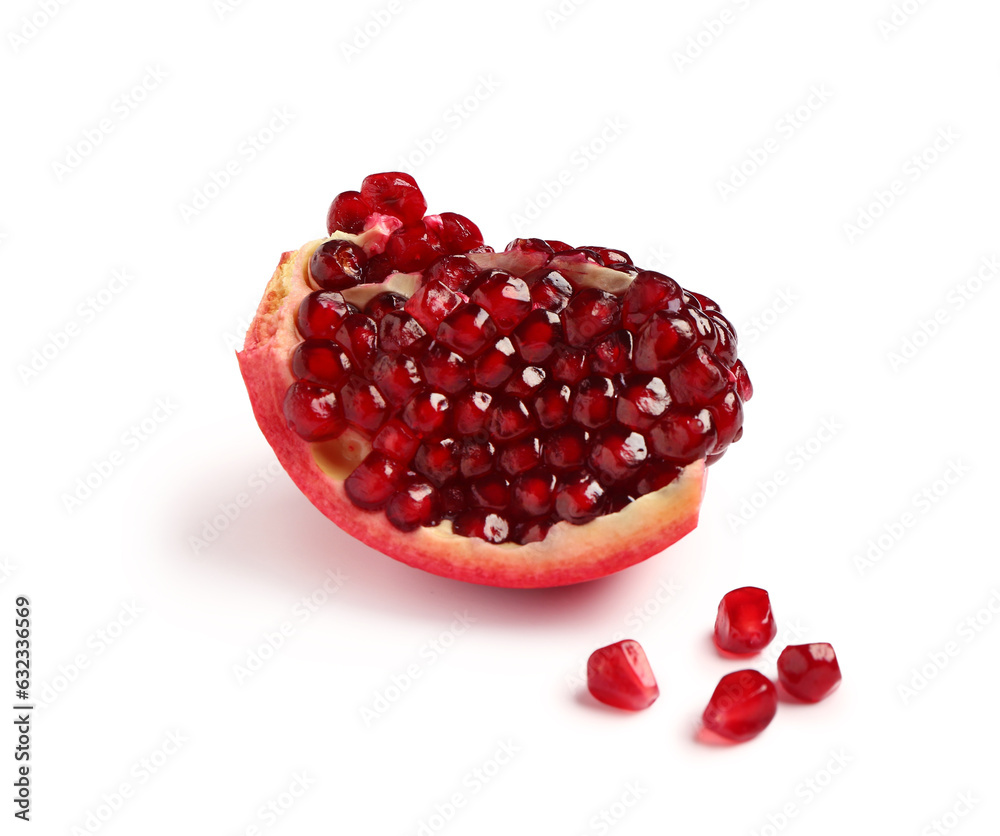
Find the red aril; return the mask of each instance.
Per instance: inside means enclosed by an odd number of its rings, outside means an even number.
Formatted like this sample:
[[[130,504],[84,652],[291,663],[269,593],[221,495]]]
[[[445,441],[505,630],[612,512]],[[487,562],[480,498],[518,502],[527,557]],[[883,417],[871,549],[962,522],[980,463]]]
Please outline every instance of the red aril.
[[[830,643],[812,643],[803,645],[787,646],[780,655],[777,663],[779,683],[790,695],[807,702],[818,702],[834,691],[841,682],[841,673],[836,654]]]
[[[740,742],[753,738],[766,728],[776,714],[778,701],[776,689],[773,683],[758,671],[749,669],[734,672],[723,676],[715,689],[703,714],[704,728],[729,740]]]
[[[772,613],[768,593],[762,589],[751,587],[743,587],[727,593],[720,602],[717,615],[714,634],[715,642],[720,649],[729,653],[742,654],[756,653],[768,645],[776,634],[777,629]]]
[[[587,668],[587,682],[589,691],[597,700],[614,707],[631,710],[641,710],[649,707],[659,697],[659,688],[647,658],[640,644],[633,640],[623,640],[594,651],[588,659]]]

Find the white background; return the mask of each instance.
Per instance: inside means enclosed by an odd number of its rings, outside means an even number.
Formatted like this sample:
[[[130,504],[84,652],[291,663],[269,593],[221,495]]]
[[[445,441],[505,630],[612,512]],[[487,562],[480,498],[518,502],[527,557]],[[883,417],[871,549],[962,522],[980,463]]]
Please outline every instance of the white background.
[[[3,654],[13,656],[13,598],[28,594],[33,604],[33,821],[9,832],[133,834],[388,834],[927,833],[995,834],[1000,828],[996,724],[1000,570],[996,569],[996,282],[983,260],[998,257],[998,5],[984,0],[900,4],[855,0],[829,5],[779,0],[579,4],[432,2],[349,4],[294,2],[50,3],[10,0],[0,13],[3,129],[0,260],[5,286]],[[280,253],[323,234],[328,201],[369,172],[405,167],[417,175],[433,210],[469,214],[498,248],[519,233],[618,247],[718,300],[741,329],[743,355],[756,388],[743,439],[712,471],[699,529],[667,552],[613,578],[572,588],[524,593],[464,585],[413,571],[349,539],[318,513],[281,472],[254,422],[233,353]],[[757,665],[770,676],[784,642],[832,641],[845,671],[842,689],[818,707],[782,704],[774,723],[753,743],[720,749],[695,740],[698,718],[720,675],[740,666],[715,654],[708,638],[720,596],[745,583],[769,589],[781,632]],[[597,706],[575,680],[588,653],[624,632],[643,642],[663,689],[650,711],[629,716]],[[3,787],[14,779],[12,723],[4,719]],[[244,493],[252,502],[231,522],[217,516]],[[227,165],[237,172],[222,189],[211,184]],[[102,483],[80,501],[78,479]],[[8,672],[1,704],[14,702]]]

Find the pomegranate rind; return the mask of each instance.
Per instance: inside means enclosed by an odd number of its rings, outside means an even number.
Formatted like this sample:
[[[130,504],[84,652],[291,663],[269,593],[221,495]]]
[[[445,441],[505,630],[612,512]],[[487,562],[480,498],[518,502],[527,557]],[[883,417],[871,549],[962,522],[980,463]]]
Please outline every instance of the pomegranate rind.
[[[313,446],[288,428],[282,406],[287,389],[294,381],[289,361],[300,338],[294,320],[301,300],[315,289],[308,284],[308,263],[313,251],[324,239],[317,239],[296,251],[283,254],[248,330],[244,346],[237,356],[257,423],[289,476],[313,504],[340,528],[363,543],[407,565],[446,577],[484,585],[513,588],[540,588],[567,585],[603,577],[640,562],[662,551],[697,527],[706,474],[704,459],[687,466],[672,483],[631,503],[622,510],[576,527],[563,521],[553,526],[543,540],[525,545],[488,543],[481,539],[453,534],[450,522],[405,533],[395,528],[381,511],[363,511],[353,504],[345,493],[342,479],[331,475],[318,461]]]

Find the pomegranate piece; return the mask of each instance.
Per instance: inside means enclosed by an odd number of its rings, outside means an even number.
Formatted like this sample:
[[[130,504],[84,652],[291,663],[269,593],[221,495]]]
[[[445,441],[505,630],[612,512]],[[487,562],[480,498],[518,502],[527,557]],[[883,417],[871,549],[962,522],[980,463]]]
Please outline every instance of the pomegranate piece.
[[[367,260],[366,254],[360,246],[345,240],[329,240],[318,246],[310,261],[310,274],[314,282],[322,289],[340,291],[358,284],[362,281],[362,272]]]
[[[406,224],[420,221],[423,217],[427,207],[424,197],[412,176],[398,171],[370,175],[363,180],[360,195],[363,200],[376,212],[391,215]]]
[[[372,212],[372,208],[357,191],[345,191],[335,197],[328,211],[327,222],[327,228],[330,235],[337,231],[355,234],[363,231],[366,219]]]
[[[654,675],[645,653],[640,644],[633,640],[623,640],[594,651],[588,659],[587,668],[587,683],[589,692],[601,702],[614,707],[636,711],[648,708],[659,697],[659,689]]]
[[[777,629],[772,612],[768,594],[765,590],[753,587],[743,587],[727,593],[720,602],[715,625],[714,638],[718,647],[726,652],[740,654],[756,653],[768,645],[775,636]]]
[[[841,680],[841,672],[835,651],[829,643],[813,643],[809,644],[788,646],[780,654],[777,664],[779,681],[786,692],[805,702],[817,702],[825,698],[837,688]]]
[[[748,669],[734,672],[723,676],[715,689],[703,714],[704,728],[730,740],[740,742],[752,739],[768,726],[776,713],[778,702],[777,692],[773,683],[758,671]]]

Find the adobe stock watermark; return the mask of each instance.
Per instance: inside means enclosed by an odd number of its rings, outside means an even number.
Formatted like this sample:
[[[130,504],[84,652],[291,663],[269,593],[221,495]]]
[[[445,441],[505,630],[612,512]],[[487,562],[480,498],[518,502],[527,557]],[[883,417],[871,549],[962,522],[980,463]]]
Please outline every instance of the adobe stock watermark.
[[[764,307],[752,316],[744,320],[738,328],[738,332],[741,345],[746,346],[755,344],[783,318],[798,303],[798,297],[793,289],[779,289]]]
[[[911,187],[919,181],[949,153],[961,137],[953,127],[948,126],[938,130],[934,138],[919,151],[911,156],[903,163],[900,173],[883,186],[875,189],[871,196],[855,209],[855,220],[846,222],[841,226],[849,244],[853,244],[869,232],[909,191]]]
[[[588,140],[582,143],[569,154],[567,163],[551,178],[542,181],[535,193],[528,197],[520,211],[511,214],[511,219],[518,235],[538,220],[546,210],[576,182],[579,176],[585,172],[623,136],[627,128],[621,117],[610,117],[605,120],[603,127]]]
[[[741,189],[779,153],[787,142],[795,136],[820,110],[824,109],[834,94],[823,82],[811,86],[808,95],[798,104],[789,109],[775,121],[772,133],[758,144],[747,148],[742,159],[731,166],[728,175],[716,180],[716,190],[726,203]]]
[[[855,761],[855,755],[841,748],[829,752],[826,762],[796,785],[790,798],[779,807],[766,815],[764,823],[749,831],[749,836],[776,836],[789,828],[814,801],[826,792],[834,782]]]
[[[498,742],[493,752],[479,764],[468,771],[461,779],[458,790],[452,793],[444,800],[434,805],[432,813],[417,822],[416,836],[431,836],[444,830],[469,803],[497,778],[503,769],[510,764],[521,751],[521,747],[510,738]]]
[[[993,254],[982,258],[974,272],[958,282],[946,293],[942,304],[938,305],[927,317],[921,318],[910,332],[904,335],[895,349],[886,353],[891,370],[895,372],[909,363],[953,322],[955,315],[963,310],[1000,272],[1000,256]]]
[[[667,268],[674,256],[673,252],[665,247],[657,245],[650,246],[642,263],[646,265],[646,269],[661,271]]]
[[[671,58],[677,71],[683,73],[717,43],[724,33],[728,31],[752,5],[755,0],[732,0],[732,2],[721,8],[714,16],[702,20],[702,25],[688,36],[683,45],[671,52]]]
[[[424,164],[452,137],[471,119],[481,106],[491,99],[502,86],[492,73],[478,75],[475,86],[471,88],[467,94],[451,103],[442,115],[441,122],[425,135],[413,141],[411,149],[398,156],[401,170],[412,172]]]
[[[608,834],[623,821],[649,792],[649,787],[643,785],[639,780],[629,780],[617,797],[589,818],[587,834]]]
[[[147,415],[122,432],[115,446],[104,455],[91,463],[90,469],[76,479],[73,485],[61,493],[60,497],[64,510],[71,515],[79,510],[109,481],[120,471],[178,410],[179,406],[169,396],[156,399],[152,408]]]
[[[349,37],[341,41],[341,51],[346,63],[350,64],[355,59],[387,30],[412,2],[412,0],[388,0],[388,2],[370,11],[362,23],[354,27]]]
[[[279,822],[314,786],[317,782],[316,778],[310,776],[306,771],[293,771],[291,780],[281,791],[258,807],[255,812],[253,823],[246,826],[239,832],[244,836],[259,836]]]
[[[858,574],[863,577],[883,561],[906,535],[911,531],[945,499],[971,470],[970,466],[957,458],[949,461],[942,473],[912,495],[906,508],[895,517],[883,524],[880,531],[871,537],[866,542],[851,558]]]
[[[177,208],[181,218],[188,223],[202,214],[259,158],[292,123],[296,116],[286,108],[275,107],[266,121],[261,127],[249,133],[237,143],[234,154],[224,162],[212,169],[207,178],[194,189],[189,200],[179,203]]]
[[[19,53],[22,48],[27,45],[41,34],[61,12],[63,8],[69,4],[71,0],[38,0],[33,11],[26,15],[22,16],[16,27],[8,32],[8,42],[15,55]]]
[[[293,635],[315,614],[326,605],[330,598],[343,588],[349,577],[344,571],[330,569],[324,574],[322,582],[309,593],[299,598],[291,608],[288,618],[284,620],[275,628],[266,632],[257,643],[247,651],[243,660],[233,665],[233,672],[238,684],[243,685],[266,666]]]
[[[238,492],[231,498],[217,504],[211,516],[203,518],[198,535],[188,536],[188,545],[194,555],[199,556],[213,544],[219,540],[253,503],[275,480],[284,471],[278,462],[273,462],[258,468],[247,478],[245,489]]]
[[[928,652],[921,662],[910,668],[904,680],[897,683],[897,694],[905,707],[917,696],[924,691],[958,658],[969,645],[975,641],[1000,618],[1000,585],[991,589],[988,599],[978,608],[961,619],[954,628],[954,638],[949,638],[939,646]]]
[[[84,128],[76,139],[67,144],[61,157],[52,161],[51,168],[58,182],[62,182],[73,173],[103,145],[109,136],[117,130],[169,77],[168,73],[157,64],[146,66],[144,75],[134,84],[113,98],[106,112],[93,123]]]
[[[45,340],[33,348],[30,353],[15,369],[23,384],[29,385],[69,348],[100,315],[105,312],[130,285],[135,278],[125,270],[120,268],[112,271],[111,278],[93,292],[89,294],[74,307],[72,316],[55,329],[47,331]]]
[[[417,653],[417,660],[407,665],[405,669],[391,676],[389,684],[375,691],[370,704],[361,706],[359,711],[366,728],[381,718],[408,693],[418,680],[449,651],[477,620],[466,611],[453,611],[454,619],[447,628],[422,644]]]
[[[178,730],[167,732],[161,742],[150,752],[134,761],[128,770],[128,777],[120,782],[112,789],[103,793],[100,801],[83,813],[78,824],[74,824],[70,829],[71,836],[90,836],[98,832],[116,816],[128,802],[134,799],[141,788],[146,785],[165,768],[190,741],[189,736]]]
[[[823,419],[819,427],[806,438],[787,451],[782,460],[782,465],[774,469],[767,477],[757,480],[752,490],[744,496],[737,509],[731,510],[727,515],[725,520],[734,534],[747,526],[772,501],[790,485],[794,477],[800,473],[820,455],[844,429],[843,423],[835,416]]]
[[[893,3],[889,13],[878,19],[876,24],[884,42],[888,41],[910,23],[915,16],[925,7],[929,0],[904,0]]]
[[[958,828],[980,803],[981,800],[971,789],[963,792],[959,792],[947,810],[925,825],[920,832],[920,836],[945,836]]]
[[[69,661],[59,665],[57,672],[41,685],[38,694],[38,708],[42,709],[50,707],[69,690],[94,663],[108,652],[136,623],[146,611],[145,607],[134,599],[123,601],[114,615],[98,628],[86,636],[82,646]]]

